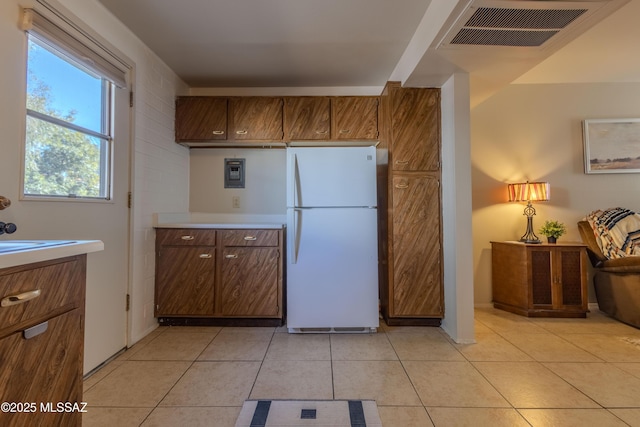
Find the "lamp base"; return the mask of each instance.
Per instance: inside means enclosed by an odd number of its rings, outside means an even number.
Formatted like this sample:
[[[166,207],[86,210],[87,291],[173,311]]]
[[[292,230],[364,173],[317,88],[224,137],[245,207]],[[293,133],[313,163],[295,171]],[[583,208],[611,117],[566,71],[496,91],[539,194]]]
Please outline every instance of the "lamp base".
[[[524,213],[527,217],[527,227],[524,235],[520,239],[519,241],[524,243],[531,244],[542,244],[541,240],[536,236],[533,230],[533,217],[536,213],[533,207],[530,202],[525,208]]]
[[[537,239],[534,240],[532,239],[521,238],[519,241],[524,243],[531,244],[541,244],[542,242],[541,240]]]

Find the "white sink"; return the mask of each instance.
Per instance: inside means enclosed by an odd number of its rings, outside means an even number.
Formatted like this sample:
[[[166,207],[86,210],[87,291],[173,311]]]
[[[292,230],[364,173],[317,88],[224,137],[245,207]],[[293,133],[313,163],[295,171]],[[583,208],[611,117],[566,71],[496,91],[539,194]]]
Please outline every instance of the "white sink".
[[[68,244],[75,243],[75,241],[61,240],[11,240],[9,241],[0,241],[0,253],[5,253],[29,250],[34,249],[38,249],[47,247],[63,245]]]

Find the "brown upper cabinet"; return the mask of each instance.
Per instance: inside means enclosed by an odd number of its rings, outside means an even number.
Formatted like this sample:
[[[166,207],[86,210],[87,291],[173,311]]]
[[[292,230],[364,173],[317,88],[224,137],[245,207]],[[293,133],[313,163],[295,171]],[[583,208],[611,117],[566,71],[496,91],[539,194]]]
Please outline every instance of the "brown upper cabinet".
[[[182,142],[189,141],[227,140],[227,99],[214,97],[200,96],[194,97],[179,97],[176,101],[175,124],[175,133],[176,141]]]
[[[379,97],[334,97],[332,100],[332,121],[333,127],[332,140],[374,140],[378,138],[378,111]]]
[[[282,98],[263,97],[236,97],[230,99],[230,124],[231,134],[229,139],[237,140],[256,141],[278,141],[283,139],[283,102]]]
[[[390,150],[392,154],[392,163],[391,167],[393,171],[439,171],[440,164],[440,91],[436,89],[391,87],[392,113],[391,119],[392,145]]]
[[[284,119],[285,139],[290,140],[328,140],[331,135],[331,128],[330,124],[331,114],[331,109],[330,98],[326,97],[288,97],[284,99]]]
[[[379,97],[371,96],[338,97],[316,96],[276,97],[251,96],[247,97],[218,97],[196,96],[194,97],[179,97],[176,102],[176,142],[191,146],[205,146],[198,143],[206,143],[214,147],[216,142],[232,142],[236,141],[257,142],[320,141],[371,140],[378,140],[378,117]]]

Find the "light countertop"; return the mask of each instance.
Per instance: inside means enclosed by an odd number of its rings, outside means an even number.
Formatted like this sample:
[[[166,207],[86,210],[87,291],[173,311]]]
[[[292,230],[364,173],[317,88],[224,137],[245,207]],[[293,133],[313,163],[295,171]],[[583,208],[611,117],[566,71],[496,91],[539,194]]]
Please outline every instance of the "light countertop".
[[[4,268],[61,258],[104,250],[104,243],[99,240],[54,241],[50,240],[0,240],[2,244],[9,245],[15,242],[17,244],[26,243],[23,249],[4,252],[0,252],[0,268]],[[34,242],[31,246],[30,242]]]
[[[285,227],[286,221],[286,215],[268,214],[230,214],[200,213],[189,212],[185,213],[160,213],[154,214],[154,220],[153,224],[154,228],[196,228],[205,229],[209,228],[224,229],[251,229],[255,228],[264,229],[281,229]]]

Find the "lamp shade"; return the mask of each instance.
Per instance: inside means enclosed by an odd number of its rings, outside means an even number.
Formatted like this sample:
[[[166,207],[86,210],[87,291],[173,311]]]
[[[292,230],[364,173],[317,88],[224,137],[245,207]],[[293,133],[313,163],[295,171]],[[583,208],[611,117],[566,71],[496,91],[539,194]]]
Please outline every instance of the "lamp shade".
[[[522,183],[508,184],[508,194],[510,202],[548,201],[550,197],[550,186],[548,182],[528,182]]]

